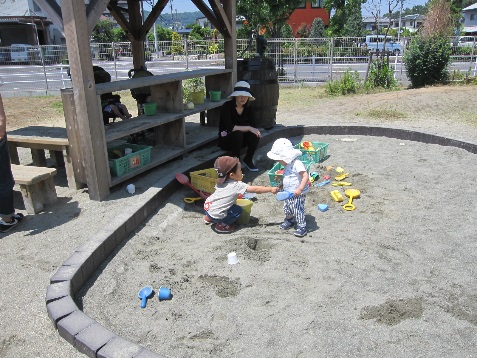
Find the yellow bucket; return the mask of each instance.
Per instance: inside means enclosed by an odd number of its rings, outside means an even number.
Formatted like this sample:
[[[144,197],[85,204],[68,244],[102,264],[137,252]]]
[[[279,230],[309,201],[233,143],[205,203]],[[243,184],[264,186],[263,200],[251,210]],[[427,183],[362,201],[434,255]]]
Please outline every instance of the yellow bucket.
[[[251,211],[253,204],[254,203],[250,200],[246,199],[236,199],[236,204],[240,206],[242,208],[242,212],[240,216],[236,221],[235,223],[245,225],[243,224],[248,224],[250,217]]]

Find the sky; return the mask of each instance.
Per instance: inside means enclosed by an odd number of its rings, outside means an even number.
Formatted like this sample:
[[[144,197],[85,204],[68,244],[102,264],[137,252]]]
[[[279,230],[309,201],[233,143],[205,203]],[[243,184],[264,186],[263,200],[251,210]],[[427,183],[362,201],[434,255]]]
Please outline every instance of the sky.
[[[172,9],[175,14],[177,9],[177,13],[198,11],[197,7],[193,4],[191,0],[172,0]],[[417,5],[423,5],[429,1],[427,0],[403,0],[403,9],[410,8]],[[163,12],[166,13],[171,13],[171,2],[170,0]],[[382,14],[387,12],[387,6],[383,6],[381,10]],[[363,6],[362,13],[363,11],[363,16],[366,16],[365,6]],[[386,4],[389,0],[381,0],[381,3]],[[396,9],[397,12],[399,10],[399,6]],[[376,3],[379,0],[375,0]],[[398,1],[396,0],[390,0],[393,1]]]

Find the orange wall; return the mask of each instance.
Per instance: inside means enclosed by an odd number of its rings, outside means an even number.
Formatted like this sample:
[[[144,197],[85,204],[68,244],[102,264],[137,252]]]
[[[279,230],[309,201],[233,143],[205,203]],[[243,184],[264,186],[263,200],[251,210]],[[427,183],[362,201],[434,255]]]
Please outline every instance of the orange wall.
[[[305,23],[310,27],[315,18],[321,18],[326,26],[330,25],[329,24],[329,15],[324,8],[312,8],[310,3],[306,1],[306,8],[297,8],[291,15],[287,22],[292,28],[294,35],[296,35],[296,32],[301,25]]]

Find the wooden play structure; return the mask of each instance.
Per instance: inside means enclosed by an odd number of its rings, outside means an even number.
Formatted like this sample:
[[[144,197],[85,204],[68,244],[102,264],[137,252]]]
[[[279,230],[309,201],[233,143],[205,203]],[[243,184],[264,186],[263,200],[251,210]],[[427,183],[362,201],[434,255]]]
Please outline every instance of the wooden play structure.
[[[63,91],[62,95],[69,145],[77,186],[87,185],[90,198],[94,200],[103,200],[108,196],[111,187],[153,167],[180,156],[201,145],[200,138],[191,143],[187,143],[185,131],[185,117],[201,112],[201,123],[204,124],[204,113],[207,112],[208,124],[217,123],[211,118],[217,118],[218,109],[232,91],[237,75],[236,32],[235,25],[236,13],[234,0],[208,0],[209,6],[203,0],[191,0],[224,37],[225,68],[213,69],[205,69],[95,84],[92,61],[90,53],[90,34],[106,7],[127,34],[131,42],[134,70],[145,66],[144,41],[148,32],[167,4],[168,0],[158,0],[147,18],[143,21],[141,11],[140,0],[127,0],[127,9],[120,7],[116,0],[91,0],[87,6],[83,1],[63,0],[60,7],[55,0],[36,0],[56,25],[64,31],[66,40],[73,88]],[[116,123],[110,127],[103,126],[100,96],[105,93],[142,87],[150,85],[152,101],[157,103],[158,114],[150,116],[140,115],[129,120]],[[150,156],[150,162],[138,170],[120,177],[111,177],[108,160],[107,143],[145,130],[154,131],[155,143]],[[184,111],[181,81],[193,77],[205,77],[206,90],[222,91],[222,100],[218,102],[207,101],[193,110]]]

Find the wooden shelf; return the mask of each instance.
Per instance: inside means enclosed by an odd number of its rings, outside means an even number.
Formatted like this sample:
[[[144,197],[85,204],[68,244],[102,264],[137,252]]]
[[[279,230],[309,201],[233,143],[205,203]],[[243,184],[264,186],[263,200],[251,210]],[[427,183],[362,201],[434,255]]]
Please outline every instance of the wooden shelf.
[[[220,68],[216,69],[202,69],[187,71],[185,72],[169,73],[161,75],[149,76],[116,81],[105,83],[96,84],[96,93],[99,95],[116,91],[129,90],[135,88],[151,86],[168,83],[176,81],[180,81],[192,78],[226,74],[233,71],[230,69],[223,69]]]
[[[151,158],[150,163],[120,177],[110,177],[110,187],[130,179],[137,175],[178,157],[185,155],[194,149],[217,139],[218,128],[196,124],[191,133],[191,123],[186,123],[185,118],[192,115],[221,107],[227,99],[213,102],[208,99],[202,104],[195,105],[194,109],[189,110],[183,108],[183,95],[181,81],[198,77],[205,77],[205,89],[210,90],[220,90],[224,95],[230,90],[230,81],[232,77],[232,69],[211,68],[143,77],[98,84],[96,84],[96,92],[99,102],[101,94],[143,87],[149,87],[151,91],[150,101],[157,103],[157,114],[150,116],[143,115],[115,123],[105,127],[104,131],[105,143],[112,142],[143,131],[154,129],[154,146],[151,150]],[[209,111],[211,123],[217,123],[218,110]]]
[[[120,177],[111,177],[111,186],[117,185],[153,168],[183,155],[184,155],[197,148],[217,140],[217,127],[211,127],[201,126],[197,123],[186,123],[187,144],[185,148],[159,145],[152,148],[151,151],[151,158],[150,163],[129,173],[125,174]]]
[[[226,99],[224,99],[217,102],[213,102],[207,100],[202,104],[195,105],[194,109],[175,113],[158,113],[152,116],[148,116],[144,115],[119,122],[117,122],[105,127],[105,132],[106,142],[110,142],[119,138],[162,125],[182,118],[208,110],[222,106]]]

